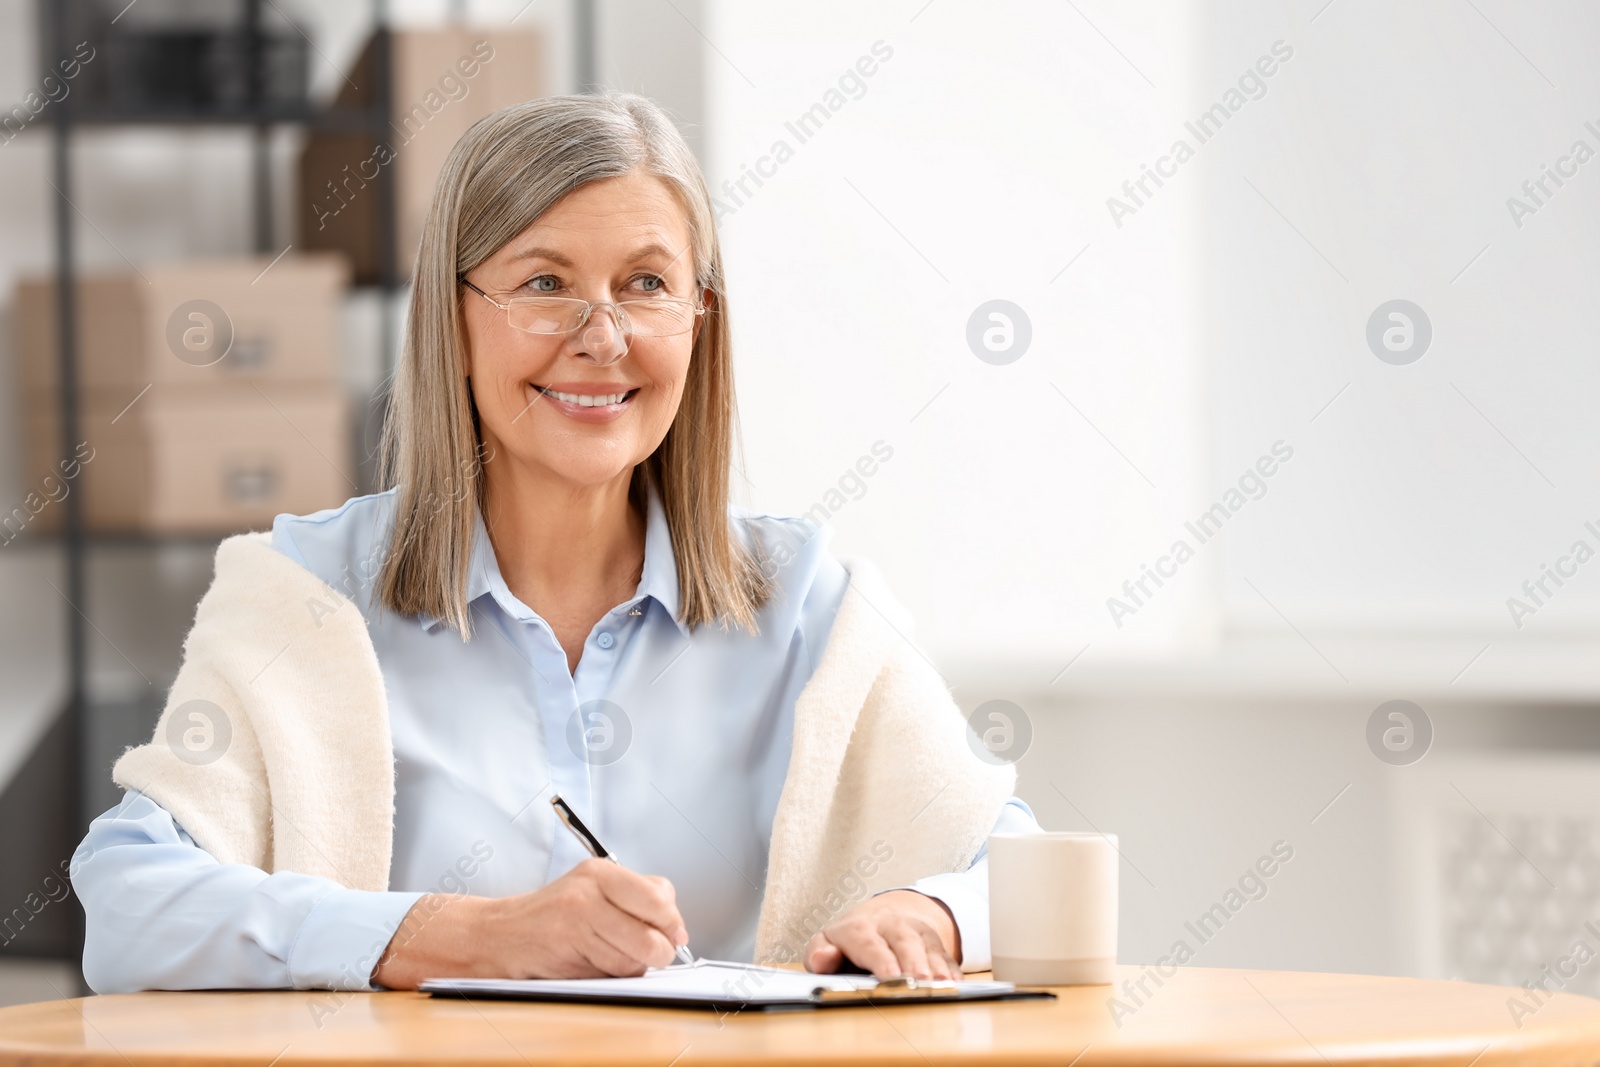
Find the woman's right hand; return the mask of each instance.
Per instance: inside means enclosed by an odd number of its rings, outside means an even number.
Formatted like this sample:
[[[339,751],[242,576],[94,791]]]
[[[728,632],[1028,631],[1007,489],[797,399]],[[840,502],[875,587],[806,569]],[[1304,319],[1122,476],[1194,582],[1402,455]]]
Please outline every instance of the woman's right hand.
[[[636,873],[607,860],[587,859],[550,884],[534,892],[499,899],[434,893],[420,898],[402,922],[370,976],[373,983],[392,989],[410,989],[430,977],[573,978],[640,975],[649,967],[663,967],[674,961],[676,946],[688,943],[688,933],[675,903],[675,890],[668,879]]]

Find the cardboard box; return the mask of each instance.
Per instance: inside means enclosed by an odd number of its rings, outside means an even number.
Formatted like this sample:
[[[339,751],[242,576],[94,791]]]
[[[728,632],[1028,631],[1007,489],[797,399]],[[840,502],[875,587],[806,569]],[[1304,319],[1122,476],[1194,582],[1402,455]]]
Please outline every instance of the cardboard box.
[[[82,388],[124,395],[123,404],[145,386],[265,383],[330,384],[338,379],[342,302],[351,275],[347,259],[334,253],[299,255],[292,252],[274,263],[269,256],[148,264],[135,272],[87,273],[77,280],[78,376]],[[58,359],[54,278],[31,278],[18,283],[15,302],[22,384],[29,401],[55,403]]]
[[[60,530],[65,493],[83,493],[86,526],[93,531],[208,534],[267,528],[278,512],[306,513],[337,505],[356,494],[349,403],[338,385],[286,386],[222,385],[195,387],[156,384],[129,407],[127,397],[90,394],[80,415],[80,444],[73,455],[63,456],[55,406],[35,405],[29,416],[28,488],[49,502],[24,520],[14,512],[0,517],[6,536],[16,536],[19,522],[34,533]]]
[[[391,31],[390,127],[382,133],[314,132],[308,137],[300,159],[297,201],[297,248],[341,251],[351,258],[357,284],[380,282],[379,233],[384,225],[376,183],[382,177],[394,181],[396,220],[394,273],[400,281],[410,276],[439,171],[456,141],[477,120],[505,106],[545,95],[544,40],[536,31],[448,28]],[[373,42],[369,42],[334,103],[335,108],[373,108]]]

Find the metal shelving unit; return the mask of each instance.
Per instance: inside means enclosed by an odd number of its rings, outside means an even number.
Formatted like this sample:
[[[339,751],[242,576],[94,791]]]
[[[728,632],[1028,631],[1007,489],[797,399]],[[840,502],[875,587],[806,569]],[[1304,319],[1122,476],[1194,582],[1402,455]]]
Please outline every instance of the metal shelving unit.
[[[366,108],[325,108],[268,102],[265,94],[263,0],[239,0],[248,96],[244,106],[209,110],[86,104],[74,93],[51,106],[58,331],[59,424],[62,455],[72,455],[81,427],[75,253],[78,208],[74,204],[72,142],[78,130],[123,127],[245,127],[252,130],[254,246],[257,253],[273,254],[271,135],[276,128],[294,126],[312,130],[387,134],[391,111],[390,48],[385,0],[372,0],[374,102]],[[94,698],[89,685],[90,594],[87,563],[97,545],[213,545],[217,538],[139,534],[98,534],[85,529],[82,495],[72,492],[63,499],[63,527],[57,538],[64,553],[66,613],[67,690],[60,716],[0,798],[0,825],[9,826],[8,863],[0,873],[0,901],[21,901],[71,854],[98,810],[89,810],[89,784],[103,769],[87,766],[94,744]],[[10,958],[82,960],[82,910],[73,902],[44,908],[5,944]],[[375,183],[379,215],[389,223],[378,227],[379,288],[390,298],[404,282],[395,269],[396,199],[392,174]],[[46,57],[70,55],[72,18],[88,0],[46,0],[39,5]],[[392,320],[386,298],[380,339],[386,356],[394,347]],[[40,804],[40,794],[56,798]]]

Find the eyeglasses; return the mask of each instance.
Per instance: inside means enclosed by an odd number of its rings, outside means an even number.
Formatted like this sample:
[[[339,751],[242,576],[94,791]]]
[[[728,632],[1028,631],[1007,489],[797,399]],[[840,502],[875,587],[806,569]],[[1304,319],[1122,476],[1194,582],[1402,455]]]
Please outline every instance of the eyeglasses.
[[[615,302],[594,303],[578,298],[535,296],[514,297],[504,304],[499,302],[462,276],[461,282],[496,307],[506,311],[509,325],[518,330],[539,335],[561,335],[579,329],[589,322],[596,308],[610,308],[622,333],[629,336],[660,337],[680,335],[690,330],[698,317],[706,312],[706,308],[691,301],[672,297],[655,297]]]

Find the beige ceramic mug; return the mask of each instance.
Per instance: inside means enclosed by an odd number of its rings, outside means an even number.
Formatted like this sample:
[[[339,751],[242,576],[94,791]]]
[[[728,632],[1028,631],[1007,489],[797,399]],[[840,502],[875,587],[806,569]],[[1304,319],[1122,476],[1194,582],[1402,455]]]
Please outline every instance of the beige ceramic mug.
[[[1116,836],[1090,832],[995,833],[988,840],[992,966],[995,979],[1028,985],[1106,984],[1112,982],[1117,948],[1118,904],[1118,855]]]

